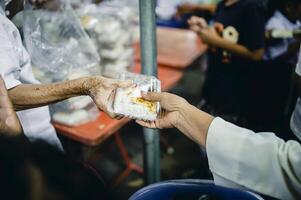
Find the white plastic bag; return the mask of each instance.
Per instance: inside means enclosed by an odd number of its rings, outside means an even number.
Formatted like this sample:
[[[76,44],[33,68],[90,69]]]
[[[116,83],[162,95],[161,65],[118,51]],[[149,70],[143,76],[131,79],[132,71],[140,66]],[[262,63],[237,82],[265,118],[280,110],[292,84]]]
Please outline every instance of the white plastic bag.
[[[43,83],[51,83],[60,81],[71,80],[78,78],[100,74],[100,67],[99,65],[100,59],[96,49],[89,37],[83,30],[77,17],[67,1],[52,0],[52,7],[35,9],[30,3],[26,2],[23,16],[23,28],[25,45],[32,59],[33,71],[36,78]],[[53,120],[57,122],[72,126],[81,124],[94,119],[100,114],[90,97],[86,96],[82,96],[69,99],[65,101],[52,105],[50,108]]]
[[[27,1],[24,12],[24,21],[23,25],[25,45],[32,59],[33,65],[45,71],[70,73],[68,72],[79,68],[81,69],[93,67],[99,63],[100,59],[95,47],[81,26],[79,20],[67,1],[52,0],[57,2],[58,8],[46,9],[42,8],[38,9],[34,9],[32,5]]]

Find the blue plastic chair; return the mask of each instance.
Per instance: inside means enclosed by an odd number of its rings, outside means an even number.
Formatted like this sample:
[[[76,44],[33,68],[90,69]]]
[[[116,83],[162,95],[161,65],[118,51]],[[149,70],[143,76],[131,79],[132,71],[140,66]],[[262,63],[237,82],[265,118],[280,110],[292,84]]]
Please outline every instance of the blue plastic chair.
[[[253,193],[241,190],[232,189],[214,185],[213,181],[193,180],[175,180],[171,181],[167,181],[159,183],[153,184],[144,188],[143,188],[131,196],[129,200],[171,200],[175,198],[179,199],[192,200],[197,199],[205,195],[216,198],[226,200],[263,200],[263,198]]]

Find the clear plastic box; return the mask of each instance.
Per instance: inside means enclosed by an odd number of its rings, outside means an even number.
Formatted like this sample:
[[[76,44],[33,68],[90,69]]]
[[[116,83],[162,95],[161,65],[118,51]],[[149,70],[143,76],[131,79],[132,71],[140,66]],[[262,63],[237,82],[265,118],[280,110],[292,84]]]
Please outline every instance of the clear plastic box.
[[[117,89],[114,101],[112,107],[114,113],[128,117],[132,119],[136,119],[148,121],[155,121],[160,112],[160,104],[157,102],[152,102],[144,100],[141,96],[141,92],[161,92],[161,82],[156,78],[152,76],[147,76],[138,74],[130,73],[123,73],[120,78],[123,80],[133,80],[135,87],[127,88],[124,89],[122,88]]]

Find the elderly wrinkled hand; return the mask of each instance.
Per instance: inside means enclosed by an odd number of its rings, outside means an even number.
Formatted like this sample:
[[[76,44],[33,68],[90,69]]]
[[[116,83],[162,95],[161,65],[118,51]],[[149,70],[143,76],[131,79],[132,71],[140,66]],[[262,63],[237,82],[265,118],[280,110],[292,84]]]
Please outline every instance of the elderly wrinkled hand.
[[[6,89],[5,84],[1,76],[0,77],[0,133],[3,134],[10,136],[14,136],[19,135],[22,133],[22,128],[20,124],[19,120],[15,112],[12,104],[8,96],[8,94]]]
[[[118,116],[112,112],[112,105],[115,97],[116,91],[116,89],[121,88],[125,88],[134,86],[132,81],[123,81],[110,79],[98,76],[92,78],[89,84],[88,89],[88,94],[93,100],[97,106],[100,110],[106,113],[112,118],[119,118],[122,116]]]
[[[159,102],[161,105],[162,110],[157,120],[153,121],[154,122],[137,121],[137,123],[148,128],[159,128],[157,129],[172,128],[177,127],[179,117],[180,113],[180,110],[188,104],[188,102],[184,99],[178,96],[172,94],[166,93],[148,93],[146,94],[142,94],[142,97],[146,100],[154,102]]]

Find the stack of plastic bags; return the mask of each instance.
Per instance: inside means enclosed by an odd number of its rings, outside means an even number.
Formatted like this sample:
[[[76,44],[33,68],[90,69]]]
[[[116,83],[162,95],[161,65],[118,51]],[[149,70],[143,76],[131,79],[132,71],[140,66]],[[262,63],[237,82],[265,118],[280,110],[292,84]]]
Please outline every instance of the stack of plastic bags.
[[[120,1],[105,2],[98,5],[90,4],[80,8],[77,12],[81,20],[81,23],[93,41],[96,45],[100,56],[102,60],[103,73],[106,74],[107,71],[131,71],[133,66],[134,53],[133,46],[133,39],[137,26],[137,12],[132,9],[132,8],[122,4]]]

